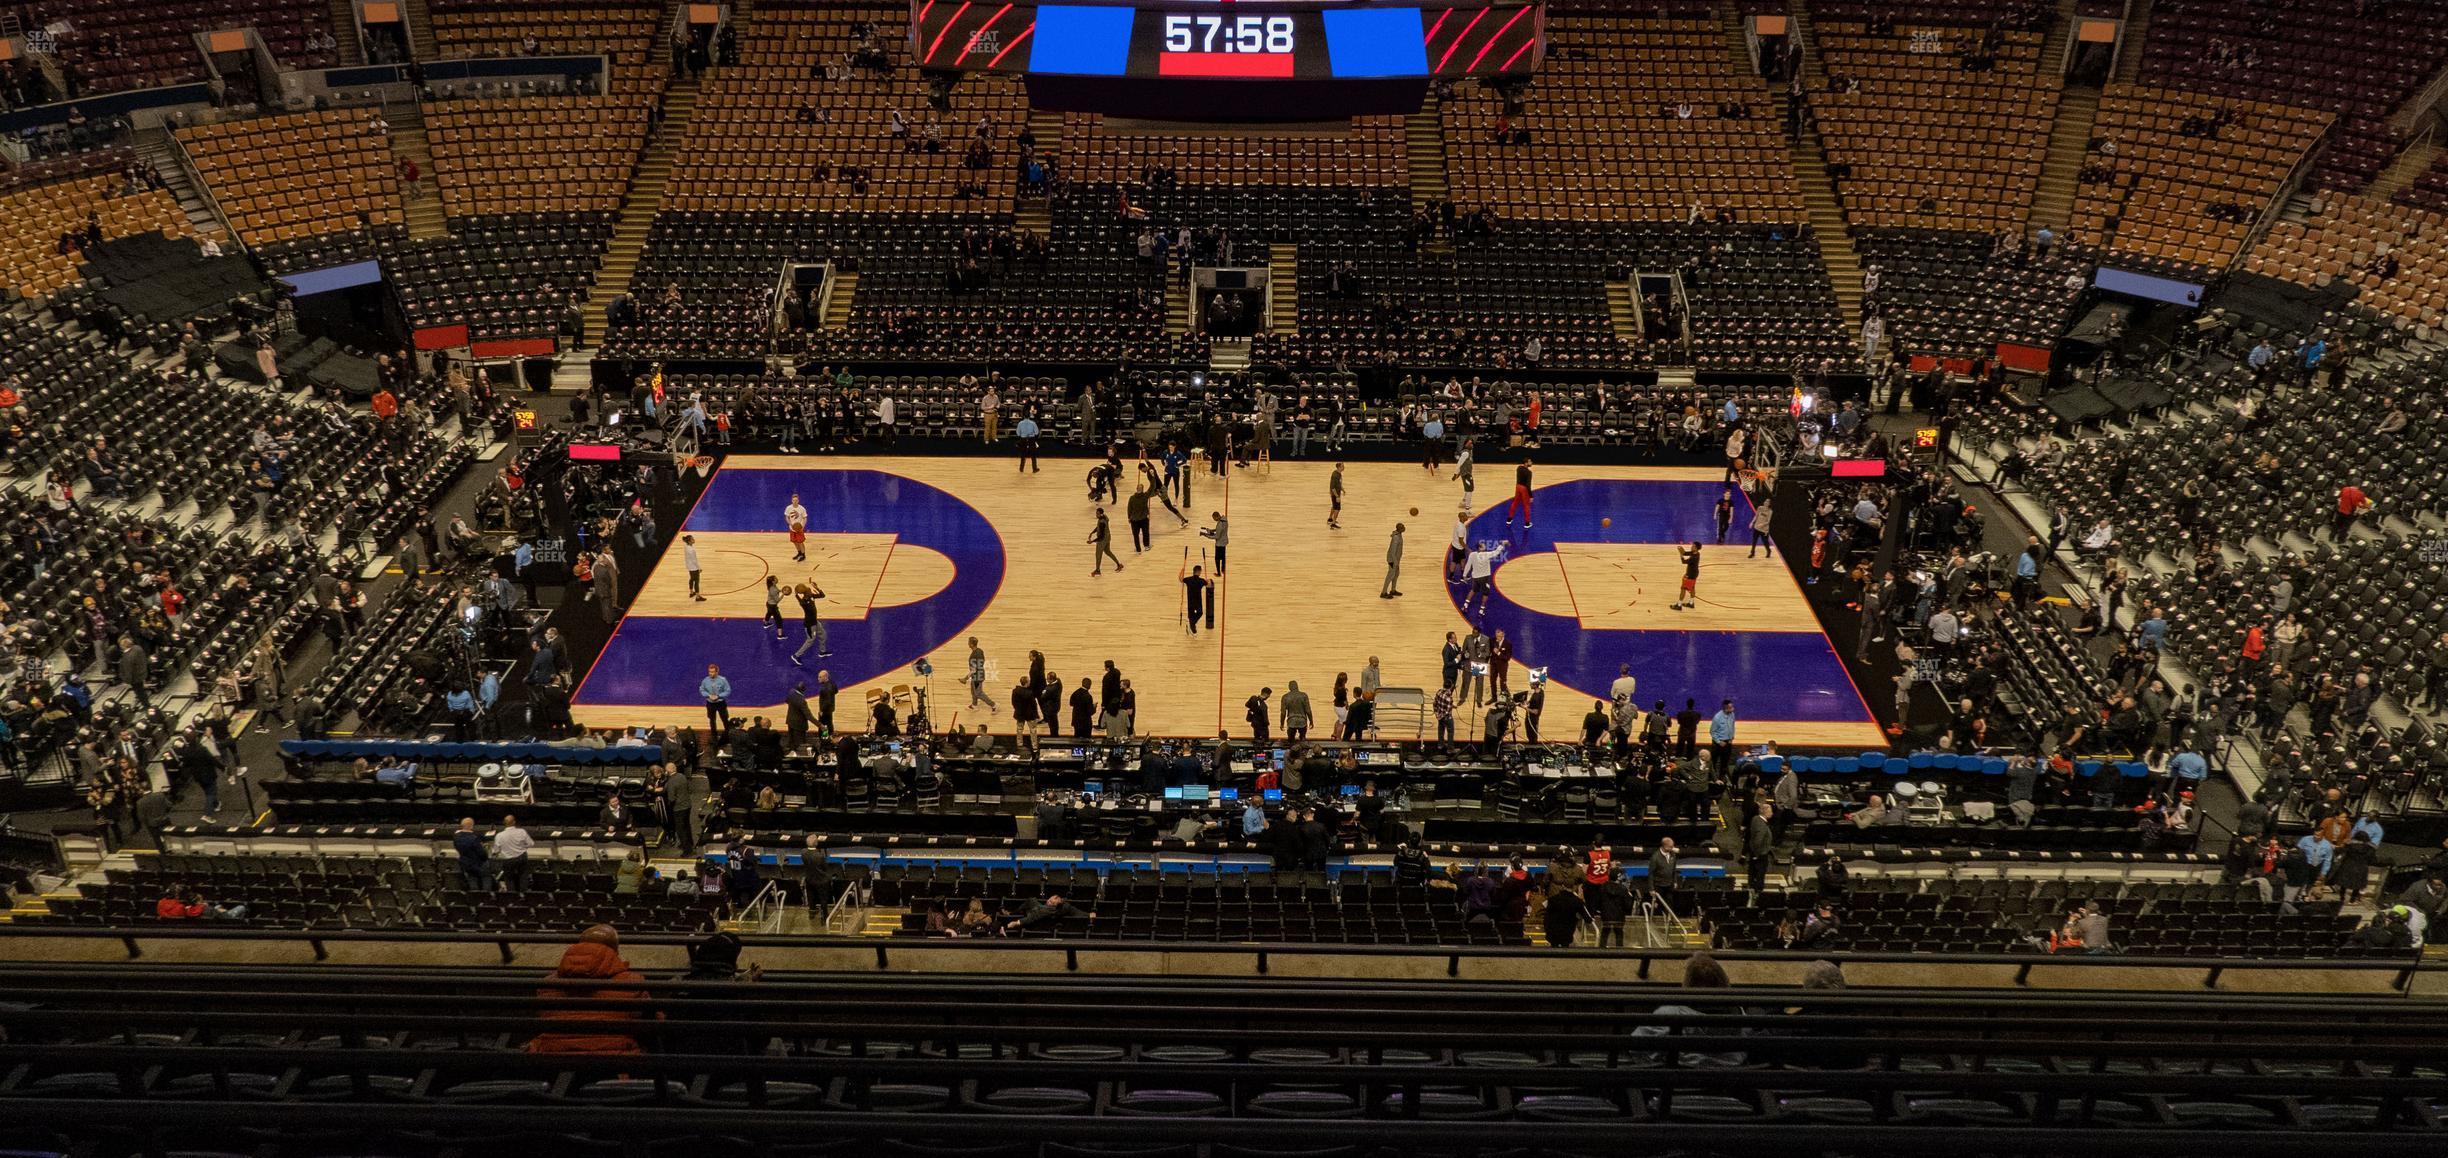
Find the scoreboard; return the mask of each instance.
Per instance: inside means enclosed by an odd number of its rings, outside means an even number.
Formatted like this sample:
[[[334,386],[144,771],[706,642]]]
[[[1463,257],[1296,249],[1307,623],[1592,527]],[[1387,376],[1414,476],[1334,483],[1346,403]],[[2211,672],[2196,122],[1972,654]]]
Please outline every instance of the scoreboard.
[[[1429,80],[1527,76],[1543,59],[1545,12],[1538,0],[1436,0],[1396,4],[1368,0],[1157,0],[1141,3],[1082,0],[1058,4],[1005,3],[1000,0],[912,0],[910,56],[924,70],[1021,74],[1039,106],[1197,119],[1311,119],[1416,108]]]

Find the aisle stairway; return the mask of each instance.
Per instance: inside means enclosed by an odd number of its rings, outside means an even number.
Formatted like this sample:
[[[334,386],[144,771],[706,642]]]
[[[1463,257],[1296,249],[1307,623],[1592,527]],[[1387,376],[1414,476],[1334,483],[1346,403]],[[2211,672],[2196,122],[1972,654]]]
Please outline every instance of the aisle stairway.
[[[355,0],[327,0],[333,38],[338,42],[339,63],[349,66],[360,66],[367,63],[355,18]]]
[[[1788,147],[1805,204],[1807,219],[1823,257],[1850,339],[1857,343],[1862,321],[1861,267],[1816,129],[1805,121],[1802,133]],[[1810,14],[1804,0],[1789,0],[1789,19],[1801,51],[1803,77],[1808,91],[1821,92],[1824,82]],[[1784,117],[1790,97],[1781,89],[1776,96],[1780,118]]]
[[[385,104],[385,115],[392,125],[391,145],[394,155],[415,161],[421,176],[417,192],[401,189],[409,237],[420,240],[440,239],[448,235],[446,210],[439,195],[439,184],[422,117],[421,105],[412,100],[398,105]]]
[[[2409,144],[2378,177],[2361,191],[2364,196],[2386,201],[2393,198],[2407,188],[2426,171],[2442,151],[2442,146],[2436,142],[2426,141]]]
[[[1447,170],[1443,122],[1435,100],[1432,96],[1426,107],[1406,117],[1404,133],[1406,170],[1414,210],[1451,198]],[[1450,253],[1450,243],[1438,238],[1422,248],[1427,253]]]
[[[2069,228],[2072,212],[2080,191],[2079,174],[2088,154],[2087,145],[2095,128],[2100,96],[2099,92],[2085,87],[2070,87],[2062,94],[2035,196],[2030,226],[2046,225],[2062,234]]]
[[[1173,276],[1168,275],[1166,293],[1166,333],[1172,336],[1180,336],[1190,333],[1192,317],[1192,299],[1189,286]]]
[[[1273,247],[1270,254],[1269,291],[1269,315],[1267,332],[1279,335],[1296,334],[1298,329],[1298,312],[1297,247],[1290,244],[1278,244]]]
[[[1058,164],[1065,117],[1059,112],[1032,111],[1027,124],[1035,141],[1035,152],[1051,168]],[[1050,197],[1042,196],[1021,197],[1015,201],[1014,228],[1022,232],[1050,237],[1051,219]]]
[[[167,128],[138,129],[133,136],[139,160],[159,176],[186,216],[193,231],[199,234],[212,234],[226,240],[233,235],[228,223],[220,218],[179,159],[175,145]]]
[[[431,61],[438,58],[431,17],[426,0],[402,0],[400,7],[401,17],[407,28],[412,59],[419,61]]]
[[[2152,16],[2153,0],[2133,0],[2130,18],[2122,34],[2118,60],[2113,79],[2118,84],[2130,85],[2138,82]]]
[[[606,332],[605,309],[611,301],[628,290],[667,184],[676,153],[690,126],[698,90],[697,81],[675,76],[663,97],[664,120],[659,131],[647,142],[626,192],[593,291],[586,305],[586,334],[599,338]]]
[[[2027,229],[2045,225],[2062,234],[2068,229],[2079,188],[2078,176],[2097,115],[2099,93],[2088,86],[2067,83],[2062,88]],[[2039,60],[2044,74],[2062,68],[2065,53],[2080,15],[2077,0],[2058,0],[2056,21],[2043,44]]]
[[[852,312],[859,275],[855,270],[844,270],[837,268],[831,276],[816,324],[819,329],[840,330],[848,328]]]
[[[1609,280],[1605,283],[1609,314],[1612,332],[1626,349],[1638,348],[1642,339],[1634,305],[1633,283],[1629,279]]]

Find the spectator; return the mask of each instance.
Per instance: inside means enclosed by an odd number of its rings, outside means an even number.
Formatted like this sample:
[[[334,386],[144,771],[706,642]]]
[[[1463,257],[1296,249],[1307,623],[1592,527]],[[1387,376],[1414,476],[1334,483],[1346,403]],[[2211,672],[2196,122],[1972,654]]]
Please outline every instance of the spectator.
[[[645,981],[619,953],[619,937],[613,926],[598,924],[585,929],[578,942],[568,948],[550,977],[559,982],[585,982],[589,984],[548,984],[538,990],[538,996],[548,1002],[580,1001],[641,1001],[649,995],[641,988]],[[638,1054],[643,1051],[634,1037],[614,1032],[583,1032],[574,1027],[571,1031],[540,1034],[526,1046],[531,1053]],[[544,1020],[584,1023],[623,1023],[639,1020],[638,1011],[614,1008],[547,1008],[537,1015]]]
[[[1083,915],[1093,919],[1093,911],[1084,912],[1069,902],[1060,892],[1048,894],[1043,900],[1032,903],[1016,917],[1007,921],[1003,927],[1003,934],[1024,933],[1045,929],[1064,919]]]
[[[245,920],[250,913],[246,904],[225,905],[206,902],[192,885],[182,884],[157,901],[156,914],[163,919],[184,920],[203,918],[235,920]]]
[[[515,815],[504,815],[502,828],[493,839],[489,872],[512,892],[524,892],[531,881],[530,855],[536,842],[518,823]]]
[[[1723,967],[1709,953],[1701,952],[1687,957],[1682,985],[1684,989],[1714,991],[1730,989],[1731,983]],[[1680,1065],[1713,1068],[1742,1066],[1747,1059],[1742,1051],[1720,1049],[1712,1052],[1683,1052],[1676,1060]],[[1636,1036],[1677,1036],[1710,1034],[1711,1030],[1701,1025],[1682,1026],[1642,1025],[1633,1029]],[[1694,1019],[1706,1016],[1704,1011],[1678,1002],[1658,1006],[1655,1012],[1660,1015]]]
[[[494,891],[494,877],[489,867],[486,843],[481,833],[476,832],[474,817],[463,817],[453,837],[453,842],[458,858],[464,888],[470,891],[488,893]]]

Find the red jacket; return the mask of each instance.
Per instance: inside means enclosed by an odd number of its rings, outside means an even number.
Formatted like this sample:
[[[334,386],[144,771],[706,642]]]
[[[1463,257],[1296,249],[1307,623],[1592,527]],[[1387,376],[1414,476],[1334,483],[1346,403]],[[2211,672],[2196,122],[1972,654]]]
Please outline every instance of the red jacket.
[[[189,904],[174,896],[165,896],[157,902],[157,915],[166,919],[193,919],[203,916],[206,907],[200,902]]]
[[[569,946],[554,973],[554,978],[641,985],[646,981],[613,948],[593,942],[582,942]],[[540,1053],[635,1054],[644,1052],[634,1038],[623,1034],[575,1032],[541,1034],[529,1043],[528,1051]],[[540,997],[615,1000],[640,1000],[647,996],[642,989],[595,984],[578,986],[547,985],[539,990]],[[539,1014],[543,1019],[585,1022],[621,1022],[638,1019],[638,1013],[624,1010],[586,1009],[556,1009]]]

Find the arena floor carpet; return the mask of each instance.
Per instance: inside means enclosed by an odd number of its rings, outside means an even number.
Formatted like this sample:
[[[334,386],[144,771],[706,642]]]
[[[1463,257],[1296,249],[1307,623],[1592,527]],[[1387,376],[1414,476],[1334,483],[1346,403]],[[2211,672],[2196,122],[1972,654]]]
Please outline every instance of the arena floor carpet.
[[[1152,549],[1134,553],[1120,503],[1111,505],[1113,548],[1126,567],[1091,576],[1093,514],[1082,460],[1050,460],[1042,473],[1021,474],[1004,458],[733,456],[722,463],[578,689],[575,717],[590,726],[703,721],[699,682],[711,662],[733,683],[732,717],[775,716],[794,682],[827,670],[843,690],[836,726],[867,728],[872,694],[929,692],[933,722],[1010,730],[1010,698],[1035,648],[1068,687],[1099,680],[1108,659],[1134,684],[1141,734],[1246,737],[1245,700],[1265,685],[1279,698],[1297,680],[1327,728],[1336,674],[1358,679],[1373,654],[1389,694],[1379,734],[1408,739],[1424,726],[1403,689],[1435,691],[1445,633],[1503,629],[1515,648],[1512,688],[1526,691],[1532,668],[1549,674],[1541,737],[1577,739],[1582,718],[1629,663],[1643,704],[1736,701],[1740,741],[1878,747],[1886,740],[1783,562],[1745,557],[1750,506],[1739,495],[1727,546],[1714,543],[1720,472],[1704,468],[1537,466],[1530,529],[1505,525],[1514,464],[1481,463],[1468,536],[1507,544],[1492,600],[1465,619],[1462,585],[1443,582],[1444,558],[1464,492],[1448,474],[1390,462],[1346,464],[1342,530],[1327,528],[1329,463],[1315,459],[1192,476],[1188,526],[1156,505]],[[791,658],[804,639],[796,601],[785,597],[783,639],[763,624],[765,578],[818,586],[831,655]],[[1188,632],[1180,577],[1195,565],[1214,575],[1211,513],[1229,520],[1228,567],[1215,591],[1215,624]],[[1706,543],[1696,609],[1672,610],[1681,575],[1677,546]],[[1381,599],[1390,531],[1408,524],[1398,599]],[[972,636],[988,655],[987,705],[973,704],[963,683]],[[795,561],[783,513],[795,494],[809,511],[805,562]],[[704,601],[691,598],[676,536],[697,538]],[[1456,726],[1478,735],[1479,715],[1464,703]]]

